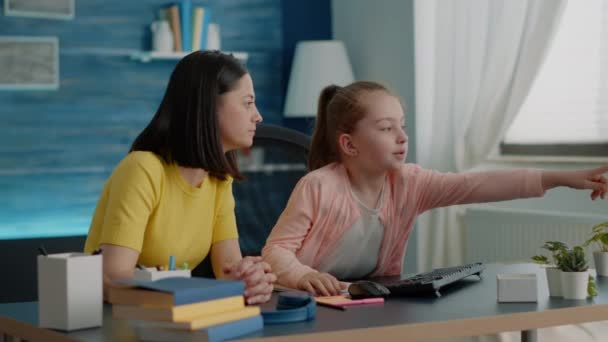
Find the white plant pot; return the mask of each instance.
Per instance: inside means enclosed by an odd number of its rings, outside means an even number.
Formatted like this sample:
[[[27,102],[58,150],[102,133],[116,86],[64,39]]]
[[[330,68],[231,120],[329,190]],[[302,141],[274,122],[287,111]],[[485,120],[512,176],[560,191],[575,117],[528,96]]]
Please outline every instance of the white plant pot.
[[[558,268],[553,266],[554,267],[545,267],[547,280],[549,291],[549,295],[553,297],[562,297],[561,272]]]
[[[608,276],[608,252],[595,251],[593,254],[594,256],[595,265],[597,273],[597,275],[602,276]]]
[[[589,272],[585,271],[583,272],[561,272],[561,286],[562,294],[564,299],[573,299],[580,300],[588,298],[588,290],[587,292]]]

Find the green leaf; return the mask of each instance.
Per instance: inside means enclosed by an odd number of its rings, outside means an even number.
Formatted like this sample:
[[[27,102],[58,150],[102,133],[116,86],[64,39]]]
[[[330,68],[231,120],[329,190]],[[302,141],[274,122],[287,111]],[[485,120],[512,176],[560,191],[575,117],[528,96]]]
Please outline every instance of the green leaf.
[[[541,247],[548,250],[552,252],[556,252],[561,251],[567,248],[567,247],[563,242],[557,241],[548,241]]]
[[[608,221],[606,221],[598,224],[592,227],[592,231],[595,233],[601,232],[607,229],[608,229]]]
[[[584,243],[583,246],[587,246],[594,242],[597,242],[600,238],[601,240],[601,235],[599,234],[595,234]]]
[[[565,272],[582,272],[587,270],[588,266],[584,251],[584,249],[580,246],[576,246],[572,249],[567,249],[561,252],[557,264],[559,269]]]
[[[599,240],[602,244],[607,245],[608,245],[608,233],[604,233],[600,236]]]
[[[537,256],[533,256],[532,259],[535,263],[540,264],[549,264],[549,261],[547,257],[542,255],[535,255]]]

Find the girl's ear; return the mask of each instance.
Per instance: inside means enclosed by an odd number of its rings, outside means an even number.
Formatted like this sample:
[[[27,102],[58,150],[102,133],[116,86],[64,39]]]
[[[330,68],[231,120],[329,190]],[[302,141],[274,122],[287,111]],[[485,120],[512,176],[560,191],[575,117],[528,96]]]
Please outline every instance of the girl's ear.
[[[349,134],[343,133],[338,138],[338,144],[340,149],[346,156],[353,157],[357,156],[358,152],[353,142],[352,138]]]

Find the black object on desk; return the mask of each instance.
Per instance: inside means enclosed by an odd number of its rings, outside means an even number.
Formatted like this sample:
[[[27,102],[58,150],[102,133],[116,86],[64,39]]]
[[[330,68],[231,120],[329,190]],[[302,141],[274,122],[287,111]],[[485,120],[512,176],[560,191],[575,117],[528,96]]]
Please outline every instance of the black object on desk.
[[[439,291],[472,275],[477,275],[481,280],[481,274],[485,267],[484,263],[477,263],[445,268],[440,268],[403,279],[399,277],[382,277],[371,279],[376,286],[367,285],[366,288],[374,291],[374,287],[379,290],[371,292],[376,293],[383,288],[388,290],[391,296],[423,296],[434,295],[439,298],[441,295]],[[352,284],[361,288],[361,282],[356,282]],[[355,294],[358,289],[354,289]]]
[[[358,299],[374,297],[385,297],[391,294],[389,290],[381,284],[367,280],[362,280],[353,283],[349,286],[348,291],[352,299]]]

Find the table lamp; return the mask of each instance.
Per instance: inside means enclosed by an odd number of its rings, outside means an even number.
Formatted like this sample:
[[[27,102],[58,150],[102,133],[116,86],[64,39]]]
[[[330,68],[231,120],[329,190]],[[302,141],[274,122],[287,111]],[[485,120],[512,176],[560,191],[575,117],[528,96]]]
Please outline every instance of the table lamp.
[[[296,46],[287,92],[286,101],[284,109],[284,118],[307,118],[316,116],[319,95],[324,87],[333,84],[344,86],[354,82],[353,72],[343,42],[335,40],[323,40],[319,41],[301,41]]]

